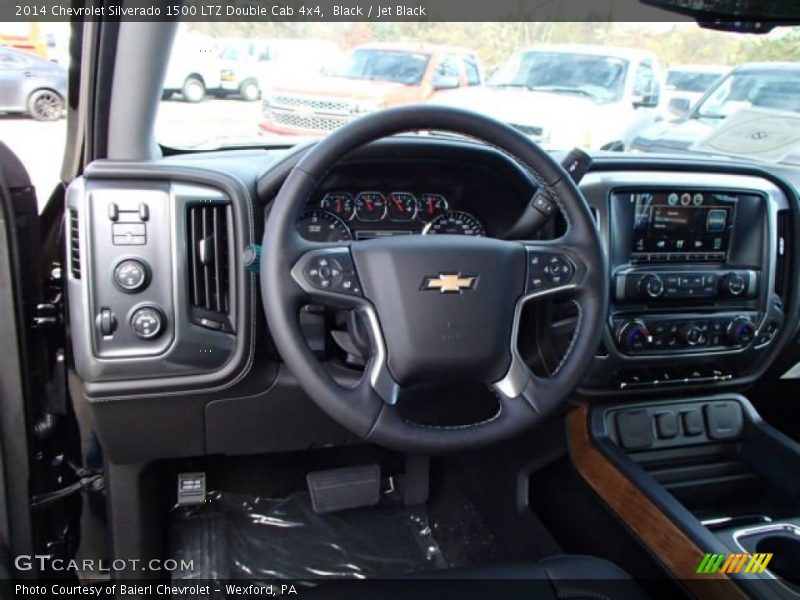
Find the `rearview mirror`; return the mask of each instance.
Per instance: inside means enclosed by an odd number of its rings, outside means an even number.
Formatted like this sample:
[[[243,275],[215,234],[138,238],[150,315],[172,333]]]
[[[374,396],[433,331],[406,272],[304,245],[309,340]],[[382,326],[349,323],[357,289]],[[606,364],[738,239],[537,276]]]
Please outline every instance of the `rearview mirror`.
[[[460,81],[457,75],[438,75],[434,78],[432,86],[434,90],[439,90],[454,89],[460,87]]]
[[[677,97],[671,99],[668,105],[668,111],[678,117],[686,117],[689,113],[691,106],[690,99],[683,97]]]

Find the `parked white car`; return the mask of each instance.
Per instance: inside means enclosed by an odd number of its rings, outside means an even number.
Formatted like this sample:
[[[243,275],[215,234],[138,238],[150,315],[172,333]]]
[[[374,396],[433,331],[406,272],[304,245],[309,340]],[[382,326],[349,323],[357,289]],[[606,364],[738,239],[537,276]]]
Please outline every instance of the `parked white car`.
[[[675,65],[668,68],[666,72],[661,103],[663,111],[668,118],[673,119],[677,116],[669,111],[669,105],[678,106],[673,100],[680,99],[680,106],[686,107],[681,112],[685,112],[701,98],[705,92],[709,89],[722,77],[730,71],[731,67],[720,65]]]
[[[433,102],[474,110],[490,115],[515,127],[547,148],[560,149],[572,148],[624,150],[630,140],[656,120],[660,96],[660,67],[655,55],[644,50],[584,45],[547,45],[520,50],[495,71],[484,86],[455,90],[439,95]]]
[[[184,101],[192,103],[200,102],[209,94],[217,94],[220,89],[220,72],[219,47],[213,39],[203,36],[186,34],[176,40],[170,59],[162,91],[162,99],[168,99],[177,94],[181,94]]]
[[[239,95],[243,100],[254,101],[260,98],[264,90],[283,78],[307,75],[318,75],[321,70],[336,63],[340,56],[340,49],[335,43],[321,40],[297,39],[246,39],[230,40],[220,55],[220,87],[223,95]]]

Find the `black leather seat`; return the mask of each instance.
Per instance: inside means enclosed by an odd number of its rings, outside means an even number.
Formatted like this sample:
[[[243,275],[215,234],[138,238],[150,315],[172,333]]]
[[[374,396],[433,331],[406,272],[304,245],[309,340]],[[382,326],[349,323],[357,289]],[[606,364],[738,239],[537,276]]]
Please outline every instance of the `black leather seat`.
[[[624,571],[612,563],[602,559],[586,556],[562,555],[548,558],[536,563],[502,564],[417,573],[390,582],[385,580],[371,580],[354,584],[341,583],[321,585],[303,596],[317,600],[376,598],[384,599],[425,600],[450,598],[492,600],[522,599],[531,600],[643,600],[648,597],[639,585]],[[429,580],[421,584],[420,579]]]

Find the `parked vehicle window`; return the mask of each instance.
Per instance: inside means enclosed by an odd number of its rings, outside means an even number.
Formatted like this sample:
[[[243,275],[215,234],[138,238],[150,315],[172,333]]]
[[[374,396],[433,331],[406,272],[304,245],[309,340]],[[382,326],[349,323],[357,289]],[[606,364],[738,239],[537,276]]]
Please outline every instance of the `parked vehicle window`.
[[[667,89],[684,92],[701,93],[706,91],[721,76],[717,73],[709,73],[685,71],[678,71],[670,70],[667,76],[665,84]]]
[[[355,51],[351,54],[345,67],[336,72],[336,76],[357,79],[392,81],[412,85],[419,83],[424,75],[430,59],[429,54],[383,50],[361,49]]]
[[[755,107],[800,112],[800,82],[794,72],[766,71],[759,73],[744,72],[731,74],[721,84],[698,108],[698,116],[702,118],[723,119],[744,108]]]
[[[464,58],[464,68],[466,76],[467,85],[472,86],[481,85],[481,80],[480,71],[476,57],[469,55]]]
[[[600,101],[610,101],[620,99],[624,92],[624,83],[628,65],[627,61],[611,56],[587,55],[562,52],[537,52],[519,53],[498,69],[490,79],[489,85],[504,87],[521,87],[538,90],[587,96]]]

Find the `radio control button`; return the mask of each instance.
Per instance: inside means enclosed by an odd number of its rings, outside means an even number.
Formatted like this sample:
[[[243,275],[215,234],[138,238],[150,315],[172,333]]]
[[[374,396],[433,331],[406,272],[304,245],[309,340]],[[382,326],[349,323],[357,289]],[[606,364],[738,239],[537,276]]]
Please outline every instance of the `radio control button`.
[[[747,291],[747,281],[743,276],[737,273],[729,273],[722,278],[722,292],[728,295],[736,297],[741,295]]]
[[[647,275],[641,279],[640,286],[642,292],[650,298],[660,298],[664,293],[665,288],[663,280],[657,275]]]

